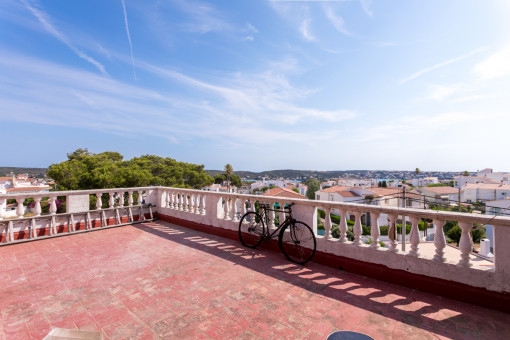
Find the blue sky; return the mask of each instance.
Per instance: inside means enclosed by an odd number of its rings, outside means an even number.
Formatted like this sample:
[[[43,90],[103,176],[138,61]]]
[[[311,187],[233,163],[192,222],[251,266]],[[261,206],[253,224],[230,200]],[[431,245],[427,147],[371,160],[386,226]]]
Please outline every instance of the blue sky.
[[[394,1],[285,1],[243,0],[234,1],[156,0],[66,1],[6,0],[0,1],[0,135],[3,141],[1,166],[45,166],[64,160],[67,153],[81,147],[93,152],[118,151],[127,158],[148,153],[204,165],[209,169],[220,169],[228,162],[237,170],[304,169],[331,170],[366,169],[478,170],[486,167],[510,171],[509,143],[510,105],[510,0]]]

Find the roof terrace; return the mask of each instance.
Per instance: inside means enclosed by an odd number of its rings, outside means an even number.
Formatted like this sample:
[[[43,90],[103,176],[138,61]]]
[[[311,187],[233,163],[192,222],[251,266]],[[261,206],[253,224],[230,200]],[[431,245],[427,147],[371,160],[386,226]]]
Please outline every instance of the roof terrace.
[[[491,220],[495,227],[495,261],[492,267],[482,266],[470,252],[469,233],[473,223],[487,223],[488,217],[375,206],[209,192],[159,187],[49,193],[29,196],[35,199],[34,215],[24,216],[26,195],[0,195],[0,206],[10,197],[18,201],[18,218],[0,219],[0,297],[0,339],[41,339],[54,327],[101,331],[106,339],[152,338],[262,338],[323,339],[334,330],[362,331],[376,339],[428,339],[441,338],[464,339],[510,339],[510,314],[494,309],[508,310],[509,273],[508,234],[510,219],[497,217]],[[314,262],[301,266],[290,263],[272,244],[253,250],[242,247],[237,238],[238,215],[253,207],[256,200],[284,203],[295,202],[293,216],[308,223],[316,232],[317,208],[326,211],[325,236],[317,236],[317,251]],[[447,220],[458,220],[463,231],[459,256],[454,257],[445,251],[444,236],[439,232],[434,243],[426,244],[419,235],[417,225],[419,218],[431,218],[438,227]],[[393,230],[389,249],[360,243],[362,212],[368,212],[374,221],[385,212]],[[354,229],[356,238],[353,242],[331,238],[331,209],[338,209],[343,217],[352,213],[356,219]],[[405,216],[411,221],[412,228],[406,251],[397,248],[395,222]],[[67,212],[58,214],[56,206],[57,195],[66,198]],[[42,195],[50,195],[49,215],[41,212]],[[89,210],[89,195],[97,197],[96,210]],[[379,225],[373,223],[371,236],[377,240]],[[419,253],[427,247],[433,247],[435,256]],[[345,236],[345,221],[340,224],[341,236]]]
[[[282,254],[268,249],[249,250],[240,246],[238,242],[164,222],[149,222],[136,225],[13,245],[0,248],[1,267],[0,282],[0,337],[7,339],[42,339],[53,327],[101,331],[106,339],[152,338],[255,339],[323,339],[334,330],[351,330],[365,333],[376,339],[509,339],[510,314],[503,313],[313,263],[303,267],[289,263]]]

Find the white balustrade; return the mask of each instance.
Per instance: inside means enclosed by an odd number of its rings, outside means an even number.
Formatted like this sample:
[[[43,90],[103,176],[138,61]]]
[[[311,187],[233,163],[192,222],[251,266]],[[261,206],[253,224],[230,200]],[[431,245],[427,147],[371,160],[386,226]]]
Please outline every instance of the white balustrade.
[[[420,220],[419,218],[415,216],[411,216],[410,218],[411,226],[410,236],[411,250],[409,251],[409,255],[411,256],[418,257],[419,255],[418,250],[420,242],[419,228],[418,224]]]
[[[378,220],[380,215],[378,212],[370,212],[371,224],[371,232],[372,242],[370,245],[371,248],[379,248],[380,246],[379,241],[380,233],[380,229]]]
[[[473,265],[470,261],[470,254],[472,250],[472,240],[470,232],[473,226],[472,223],[460,222],[459,225],[462,231],[460,240],[459,244],[459,248],[461,252],[461,258],[458,264],[464,267],[470,267]]]
[[[391,214],[389,216],[388,214],[389,223],[388,236],[390,240],[389,248],[391,252],[397,253],[399,250],[398,251],[397,230],[396,222],[399,216]]]
[[[331,218],[331,208],[327,207],[324,209],[325,215],[324,227],[325,231],[324,238],[326,239],[330,239],[331,237],[331,225],[332,227]]]
[[[109,208],[114,208],[115,204],[115,200],[114,193],[110,193],[109,196]]]
[[[354,213],[355,219],[355,221],[353,229],[354,235],[354,239],[353,244],[359,247],[362,243],[361,238],[362,232],[362,228],[361,217],[363,213],[359,211],[355,211]]]
[[[102,202],[101,198],[102,194],[101,193],[97,193],[95,194],[97,198],[96,205],[96,207],[98,210],[102,208]],[[51,201],[51,198],[50,199]]]
[[[339,241],[343,243],[348,241],[347,236],[347,232],[348,228],[347,223],[347,211],[345,210],[340,210],[340,222],[339,227],[340,233],[340,237]]]
[[[129,191],[128,192],[128,206],[133,206],[134,199],[133,196],[133,192],[135,191],[131,190]]]
[[[17,208],[16,213],[17,213],[17,217],[22,217],[24,216],[25,208],[23,204],[25,200],[24,196],[16,199],[17,204]]]
[[[434,260],[440,262],[444,262],[447,260],[444,256],[444,249],[446,245],[446,241],[444,232],[443,228],[445,224],[445,221],[434,219],[433,222],[435,229],[434,239],[435,251]]]

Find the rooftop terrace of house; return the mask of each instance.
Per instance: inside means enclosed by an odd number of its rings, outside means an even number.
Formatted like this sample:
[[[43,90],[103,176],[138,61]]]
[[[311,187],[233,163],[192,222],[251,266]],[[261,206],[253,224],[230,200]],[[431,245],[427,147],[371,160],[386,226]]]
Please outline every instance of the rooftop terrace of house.
[[[292,338],[323,339],[332,330],[343,329],[365,332],[376,338],[478,338],[505,339],[509,337],[510,287],[510,218],[501,217],[320,201],[211,192],[165,187],[105,189],[34,194],[0,195],[0,204],[9,198],[18,201],[17,218],[0,220],[0,289],[1,339],[40,338],[53,327],[101,330],[107,338],[147,337],[182,338]],[[312,262],[303,267],[288,262],[273,242],[255,250],[243,248],[238,239],[239,216],[261,200],[270,203],[293,203],[293,217],[307,223],[317,232],[317,209],[325,211],[325,236],[317,236],[317,252]],[[474,223],[489,223],[495,226],[494,263],[491,268],[483,267],[472,258],[469,233]],[[361,244],[361,215],[368,212],[376,222],[378,214],[388,214],[392,238],[388,248],[378,247],[378,224],[371,225],[372,245]],[[331,237],[331,209],[355,216],[355,241],[345,241],[345,219],[340,223],[341,239]],[[446,221],[458,221],[462,231],[458,257],[452,257],[447,251],[442,227]],[[418,223],[422,218],[432,220],[439,231],[430,251],[424,251],[425,245],[418,236]],[[395,224],[399,216],[406,216],[411,224],[411,236],[405,251],[397,248]],[[34,197],[35,216],[24,217],[24,201]],[[68,212],[59,214],[56,210],[56,196],[66,197]],[[43,196],[49,196],[50,215],[41,214],[40,203]],[[89,209],[89,197],[95,197],[97,209]],[[286,212],[275,212],[281,219]],[[269,228],[275,217],[270,215]]]
[[[242,338],[281,339],[323,339],[334,330],[350,330],[364,333],[376,339],[509,339],[510,315],[505,313],[461,302],[313,263],[303,267],[288,262],[281,253],[265,248],[253,250],[242,247],[239,242],[164,222],[149,222],[141,224],[0,247],[0,285],[0,339],[42,339],[53,327],[101,331],[106,339],[159,338],[237,339]]]

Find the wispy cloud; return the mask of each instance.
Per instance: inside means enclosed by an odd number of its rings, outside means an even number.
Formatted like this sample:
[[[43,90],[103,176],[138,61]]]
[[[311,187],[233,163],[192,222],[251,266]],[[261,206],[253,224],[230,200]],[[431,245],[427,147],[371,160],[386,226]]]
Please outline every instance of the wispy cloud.
[[[486,79],[491,79],[496,78],[505,77],[510,75],[510,45],[502,48],[492,54],[487,58],[479,64],[475,65],[474,69],[474,73],[481,78]]]
[[[461,89],[462,85],[460,84],[454,84],[450,85],[436,85],[432,86],[430,91],[427,97],[427,99],[431,99],[437,101],[441,101],[451,96],[456,93]]]
[[[302,21],[300,27],[300,32],[305,39],[309,41],[314,41],[315,39],[315,38],[310,31],[310,25],[311,19],[307,18],[303,20]]]
[[[227,30],[232,30],[232,25],[222,18],[222,13],[215,8],[207,4],[196,1],[192,1],[174,0],[173,3],[183,12],[187,14],[190,19],[189,22],[183,25],[184,30],[191,32],[202,34]]]
[[[342,17],[338,16],[334,11],[332,7],[324,5],[323,8],[327,18],[335,28],[337,31],[346,35],[351,35],[351,34],[345,27],[345,22]]]
[[[366,14],[370,17],[373,17],[373,13],[370,9],[370,8],[372,1],[373,0],[360,0],[361,5]]]
[[[472,56],[476,54],[487,50],[487,48],[483,47],[485,48],[479,48],[472,51],[468,53],[452,59],[447,60],[443,62],[438,63],[430,67],[425,68],[418,71],[403,79],[400,83],[402,83],[402,84],[417,78],[425,74],[435,70],[443,67],[457,62]]]
[[[82,51],[76,47],[74,45],[67,36],[60,31],[52,24],[51,19],[45,12],[37,8],[31,4],[26,0],[20,0],[24,5],[38,20],[46,31],[52,35],[63,43],[74,52],[77,56],[95,66],[102,74],[106,75],[105,67],[99,62]]]
[[[124,0],[121,0],[123,8],[125,25],[126,33],[128,40],[130,48],[131,58],[133,70],[133,75],[135,80],[137,79],[136,74],[134,58],[133,51],[132,43],[130,35],[126,8]]]

